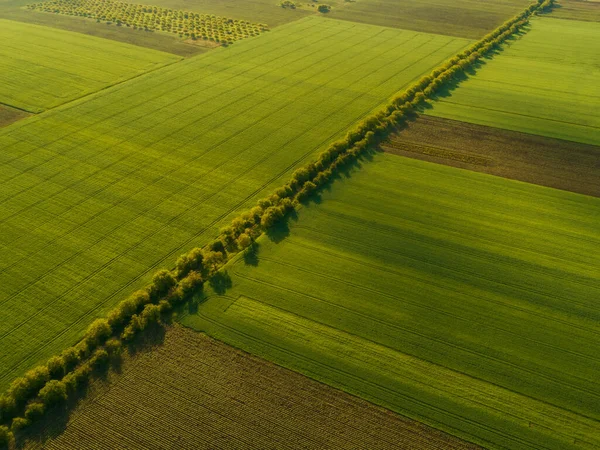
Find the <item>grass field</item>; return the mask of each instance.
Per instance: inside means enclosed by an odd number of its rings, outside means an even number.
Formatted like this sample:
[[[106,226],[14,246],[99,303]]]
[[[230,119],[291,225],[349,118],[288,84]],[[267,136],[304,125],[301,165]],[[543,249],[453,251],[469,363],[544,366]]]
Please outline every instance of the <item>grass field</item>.
[[[543,18],[531,21],[531,30],[487,63],[448,97],[443,98],[435,104],[431,114],[436,116],[590,144],[600,145],[600,59],[600,28],[596,23]]]
[[[317,18],[308,18],[280,27],[269,33],[170,66],[85,99],[0,130],[0,182],[1,258],[0,277],[0,309],[12,312],[0,322],[0,388],[4,388],[18,374],[76,341],[88,324],[137,287],[146,284],[157,267],[172,265],[176,256],[194,246],[206,244],[232,216],[282,184],[292,170],[413,79],[464,47],[466,40]]]
[[[44,448],[48,449],[87,448],[158,448],[257,449],[363,449],[378,450],[417,448],[422,449],[472,449],[476,447],[439,431],[400,416],[283,368],[243,353],[191,330],[176,326],[167,331],[163,344],[126,361],[119,375],[112,375],[107,383],[96,383],[87,397],[68,419],[52,417],[45,431],[23,445],[25,449]]]
[[[386,152],[453,166],[569,191],[600,197],[600,148],[596,146],[512,131],[423,115],[403,129],[400,133],[390,136],[389,142],[383,145]]]
[[[55,29],[0,19],[0,62],[3,69],[0,75],[0,102],[14,107],[32,112],[40,112],[127,79],[176,61],[180,58],[164,53]]]
[[[489,448],[533,449],[597,448],[600,444],[600,383],[597,376],[600,365],[600,308],[597,301],[600,290],[600,228],[600,199],[387,154],[379,154],[348,179],[336,181],[320,198],[300,211],[296,220],[259,242],[258,250],[235,260],[215,288],[207,291],[196,312],[184,316],[183,324],[205,332],[228,343]]]

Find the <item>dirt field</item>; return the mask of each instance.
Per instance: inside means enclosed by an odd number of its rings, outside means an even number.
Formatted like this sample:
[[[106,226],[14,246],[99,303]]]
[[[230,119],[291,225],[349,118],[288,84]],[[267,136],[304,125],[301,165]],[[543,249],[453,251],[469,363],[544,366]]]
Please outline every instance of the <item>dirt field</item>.
[[[177,325],[167,331],[163,344],[123,363],[121,375],[111,375],[105,384],[93,386],[91,394],[73,413],[63,428],[45,442],[28,442],[26,448],[78,449],[89,448],[212,448],[309,449],[313,448],[376,449],[464,449],[476,447],[414,421],[405,418],[278,366],[248,355],[224,344]]]
[[[384,147],[385,151],[400,155],[490,174],[579,193],[600,197],[600,147],[532,135],[433,117],[422,116],[397,135]]]
[[[23,111],[0,104],[0,128],[7,126],[19,120],[31,115]]]
[[[575,20],[590,21],[596,22],[600,21],[600,0],[559,0],[557,5],[554,9],[552,13],[553,18],[571,19]]]

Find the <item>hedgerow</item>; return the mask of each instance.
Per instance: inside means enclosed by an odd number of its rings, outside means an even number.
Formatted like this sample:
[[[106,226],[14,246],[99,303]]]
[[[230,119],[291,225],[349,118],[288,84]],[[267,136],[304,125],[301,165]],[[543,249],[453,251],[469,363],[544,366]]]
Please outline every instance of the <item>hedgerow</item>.
[[[255,239],[274,225],[326,183],[347,164],[356,159],[404,121],[429,97],[436,94],[439,90],[526,25],[531,15],[549,10],[553,0],[538,0],[523,12],[505,23],[479,41],[441,65],[396,96],[379,112],[367,118],[341,140],[333,143],[313,162],[295,171],[288,182],[269,197],[259,200],[256,206],[235,218],[229,226],[223,228],[215,240],[202,248],[195,248],[178,258],[173,270],[159,270],[154,276],[151,285],[134,293],[120,303],[105,318],[94,321],[80,342],[14,381],[5,395],[0,398],[0,424],[11,424],[12,431],[20,430],[41,417],[49,407],[63,402],[87,384],[93,374],[107,369],[114,357],[120,354],[124,343],[130,342],[151,325],[161,323],[162,319],[172,308],[185,302],[225,265],[232,255],[252,245]]]
[[[246,21],[211,15],[147,5],[130,3],[108,0],[53,0],[44,2],[26,5],[31,10],[64,15],[84,17],[109,24],[113,24],[148,31],[159,31],[177,34],[181,37],[196,40],[201,39],[227,45],[241,39],[258,35],[269,29],[266,24],[256,24]]]

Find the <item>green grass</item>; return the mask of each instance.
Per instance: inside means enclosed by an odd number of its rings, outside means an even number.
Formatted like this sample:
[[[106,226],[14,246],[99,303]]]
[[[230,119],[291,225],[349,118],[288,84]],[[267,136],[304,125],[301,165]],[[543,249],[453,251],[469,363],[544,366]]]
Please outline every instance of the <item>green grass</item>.
[[[14,107],[32,112],[38,112],[67,102],[175,61],[180,59],[173,55],[55,29],[0,19],[0,65],[3,69],[0,73],[0,102]]]
[[[178,254],[208,242],[225,222],[282,184],[296,167],[304,163],[401,88],[469,44],[464,40],[314,17],[285,25],[268,33],[169,66],[86,98],[0,130],[0,218],[1,222],[0,311],[7,312],[0,323],[0,388],[5,388],[14,376],[76,341],[88,324],[140,285],[145,285],[157,267],[172,265]]]
[[[182,323],[243,349],[490,448],[532,449],[537,448],[588,448],[600,446],[600,355],[600,254],[600,199],[381,153],[347,179],[337,181],[313,203],[299,211],[298,216],[269,236],[260,238],[257,252],[241,255],[226,268],[228,274],[206,291],[198,309],[182,317]]]
[[[590,144],[600,145],[600,33],[600,26],[595,23],[543,18],[531,21],[531,30],[510,45],[488,62],[448,97],[442,98],[429,113],[436,116]]]

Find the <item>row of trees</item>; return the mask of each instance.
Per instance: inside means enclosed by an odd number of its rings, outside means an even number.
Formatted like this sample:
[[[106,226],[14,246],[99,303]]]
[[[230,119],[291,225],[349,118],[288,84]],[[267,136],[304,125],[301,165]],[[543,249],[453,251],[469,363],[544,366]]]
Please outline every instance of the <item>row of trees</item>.
[[[194,39],[203,39],[230,44],[237,40],[257,35],[269,29],[265,24],[254,24],[247,21],[165,8],[107,0],[53,0],[45,2],[28,5],[30,9],[45,12],[74,16],[79,16],[124,26],[154,31],[160,31],[174,33]]]
[[[160,271],[155,274],[150,286],[133,294],[118,305],[103,319],[99,319],[92,323],[79,343],[48,360],[46,364],[35,368],[13,381],[7,393],[0,397],[0,441],[11,438],[12,431],[18,430],[41,418],[47,409],[64,402],[86,384],[94,373],[107,369],[112,361],[118,359],[124,345],[150,326],[160,323],[174,307],[183,303],[202,287],[204,281],[213,277],[232,255],[252,245],[256,238],[271,227],[332,178],[344,165],[357,158],[384,137],[445,83],[463,71],[520,29],[532,14],[549,9],[552,0],[542,0],[532,5],[525,12],[510,20],[469,48],[435,69],[392,100],[382,111],[369,117],[347,134],[344,139],[334,143],[313,162],[295,171],[289,182],[275,191],[271,196],[259,200],[256,206],[234,219],[229,226],[223,228],[216,239],[203,248],[195,248],[177,259],[174,269]],[[1,425],[11,424],[11,431]]]

